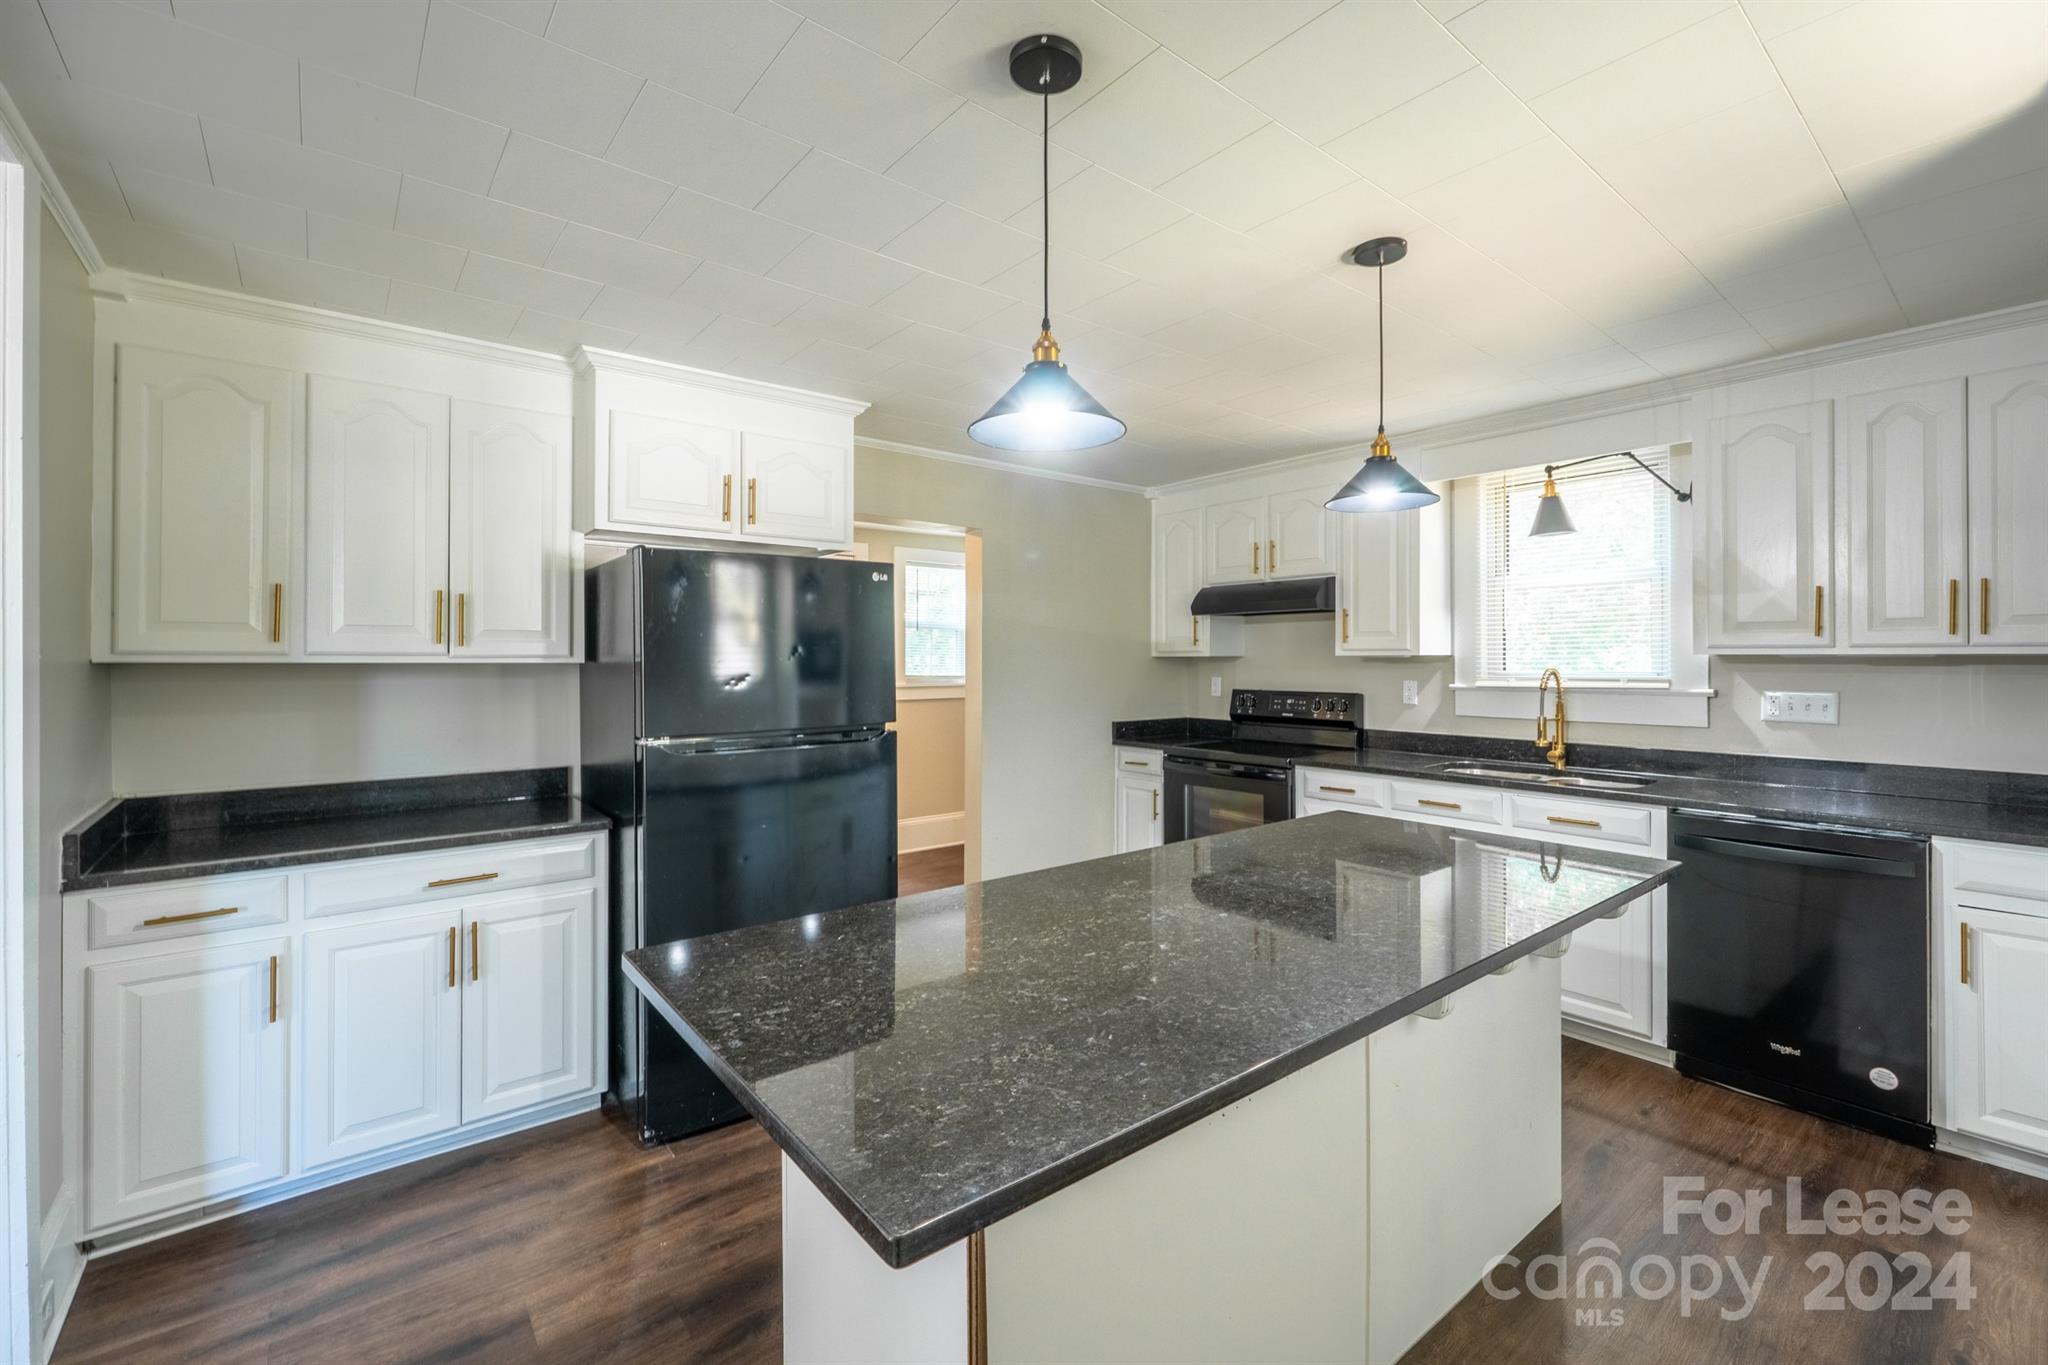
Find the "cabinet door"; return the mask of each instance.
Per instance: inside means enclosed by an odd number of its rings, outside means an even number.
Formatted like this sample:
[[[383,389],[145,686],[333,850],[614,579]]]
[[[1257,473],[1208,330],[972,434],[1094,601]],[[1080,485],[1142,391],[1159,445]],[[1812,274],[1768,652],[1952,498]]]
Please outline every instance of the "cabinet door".
[[[468,909],[466,919],[467,976],[463,988],[462,1118],[468,1123],[594,1089],[596,1082],[594,991],[595,893],[588,889],[526,897]]]
[[[442,396],[315,375],[308,381],[306,652],[313,654],[409,655],[447,653],[442,609],[448,582],[449,400]]]
[[[282,1178],[287,1168],[286,1022],[282,999],[289,982],[288,941],[276,938],[205,951],[138,958],[85,970],[86,1231],[196,1206]]]
[[[1708,515],[1709,647],[1787,650],[1826,648],[1833,644],[1832,511],[1831,402],[1816,402],[1713,421],[1709,440]]]
[[[290,594],[293,453],[290,376],[286,371],[122,345],[117,354],[114,456],[113,649],[130,653],[286,654],[284,609]]]
[[[1272,495],[1267,502],[1267,558],[1263,569],[1268,577],[1325,576],[1336,572],[1336,515],[1323,506],[1331,490],[1321,485]]]
[[[2048,919],[1960,907],[1949,911],[1956,919],[1951,936],[1968,935],[1968,982],[1963,982],[1959,963],[1953,963],[1943,991],[1948,1002],[1945,1054],[1947,1127],[2048,1154]]]
[[[615,410],[609,415],[607,480],[610,520],[686,532],[730,532],[734,530],[734,487],[738,472],[739,435],[736,431],[647,414]]]
[[[1193,512],[1158,513],[1154,520],[1153,607],[1153,641],[1155,654],[1199,654],[1203,623],[1189,611],[1194,596],[1201,586],[1201,514]]]
[[[1619,918],[1596,920],[1573,932],[1570,949],[1561,961],[1562,1010],[1565,1016],[1647,1039],[1654,1033],[1654,911],[1664,894],[1661,889],[1631,904]]]
[[[569,520],[570,418],[468,402],[454,404],[451,478],[450,585],[454,598],[452,650],[458,657],[567,658],[574,654],[570,625],[576,574]]]
[[[1967,641],[1968,619],[1962,585],[1966,572],[1966,473],[1964,455],[1964,385],[1955,380],[1858,395],[1847,404],[1847,473],[1850,565],[1846,607],[1848,644],[1863,647],[1961,645]]]
[[[1204,583],[1210,584],[1262,578],[1266,548],[1266,499],[1259,497],[1214,504],[1202,510],[1204,554]]]
[[[1339,532],[1340,553],[1337,583],[1336,653],[1353,655],[1413,654],[1415,645],[1418,512],[1343,515]]]
[[[454,1128],[460,1122],[462,997],[459,973],[459,913],[452,908],[305,935],[306,970],[304,1026],[303,1159],[308,1168],[357,1157]]]
[[[749,538],[842,546],[852,539],[849,507],[850,453],[847,447],[748,432],[742,436],[741,453],[745,514],[740,533]]]
[[[1162,778],[1148,774],[1125,774],[1120,772],[1117,777],[1116,852],[1123,852],[1160,846],[1163,842]]]
[[[1969,572],[1972,577],[1973,643],[1985,648],[2048,644],[2048,503],[2048,365],[2038,365],[1969,378]]]

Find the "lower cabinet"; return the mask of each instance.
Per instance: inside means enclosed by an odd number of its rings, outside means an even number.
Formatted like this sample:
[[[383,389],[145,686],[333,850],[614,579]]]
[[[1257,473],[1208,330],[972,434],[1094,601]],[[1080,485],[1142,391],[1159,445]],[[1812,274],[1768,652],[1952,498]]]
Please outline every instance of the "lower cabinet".
[[[587,889],[553,894],[538,894],[474,908],[468,915],[468,972],[463,987],[462,1115],[466,1122],[493,1117],[592,1089],[596,1084],[594,972],[595,892]]]
[[[1160,765],[1162,756],[1156,751],[1118,750],[1116,756],[1113,850],[1118,853],[1160,846],[1163,842],[1163,775]]]
[[[1936,856],[1943,904],[1935,965],[1942,1108],[1938,1126],[2048,1157],[2048,851],[1937,841]]]

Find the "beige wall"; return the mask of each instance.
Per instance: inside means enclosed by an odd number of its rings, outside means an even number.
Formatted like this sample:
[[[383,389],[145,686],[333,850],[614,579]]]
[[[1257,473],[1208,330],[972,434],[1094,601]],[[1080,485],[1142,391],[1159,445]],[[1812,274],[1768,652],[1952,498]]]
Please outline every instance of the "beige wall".
[[[1110,720],[1183,710],[1187,675],[1181,665],[1148,654],[1150,505],[1139,495],[861,447],[857,450],[857,508],[863,518],[919,521],[977,529],[983,534],[983,874],[991,877],[1107,854],[1111,839],[1111,790],[1107,741]]]
[[[900,820],[961,813],[965,802],[965,698],[957,696],[935,698],[918,695],[918,689],[903,689],[898,692],[898,803]],[[965,540],[957,536],[936,536],[864,527],[856,529],[855,539],[866,546],[869,559],[890,563],[895,548],[903,547],[962,552]]]
[[[1711,662],[1710,724],[1704,728],[1608,725],[1572,722],[1571,734],[1583,742],[2048,773],[2048,660],[1890,660],[1717,658]],[[1326,688],[1365,693],[1367,722],[1375,728],[1514,736],[1531,733],[1527,722],[1453,716],[1449,659],[1366,661],[1333,658],[1329,617],[1247,619],[1243,660],[1188,661],[1184,667],[1194,715],[1223,716],[1230,687]],[[1836,726],[1766,725],[1758,720],[1759,694],[1766,689],[1840,692],[1842,724]],[[1403,706],[1400,686],[1406,678],[1421,682],[1421,704]],[[1222,677],[1223,699],[1208,696],[1210,677]]]

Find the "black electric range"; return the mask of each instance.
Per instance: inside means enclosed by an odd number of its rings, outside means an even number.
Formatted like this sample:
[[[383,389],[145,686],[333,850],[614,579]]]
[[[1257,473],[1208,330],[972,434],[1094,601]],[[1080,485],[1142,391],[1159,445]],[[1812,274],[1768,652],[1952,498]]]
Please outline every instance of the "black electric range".
[[[1165,806],[1163,838],[1169,843],[1283,820],[1291,817],[1291,767],[1329,757],[1333,750],[1356,752],[1364,744],[1363,700],[1360,694],[1235,689],[1230,700],[1231,736],[1226,738],[1193,741],[1167,748],[1163,762]]]

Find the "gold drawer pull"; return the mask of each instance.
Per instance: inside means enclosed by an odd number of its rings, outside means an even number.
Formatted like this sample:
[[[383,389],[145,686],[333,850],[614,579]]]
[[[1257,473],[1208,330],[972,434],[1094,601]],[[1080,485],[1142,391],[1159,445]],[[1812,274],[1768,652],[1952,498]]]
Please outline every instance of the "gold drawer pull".
[[[223,907],[204,911],[182,913],[146,918],[141,923],[141,927],[145,928],[213,919],[238,913],[240,907]]]
[[[282,642],[282,596],[283,586],[280,582],[273,584],[271,629],[270,638],[273,643]]]
[[[463,876],[432,880],[426,884],[428,889],[482,882],[496,879],[500,875],[497,871]]]
[[[1156,787],[1151,793],[1152,815],[1153,820],[1159,819],[1159,806],[1160,794]]]
[[[269,1022],[275,1023],[278,1017],[277,994],[278,970],[278,956],[272,955],[269,959]]]
[[[1990,599],[1991,585],[1988,577],[1982,577],[1980,581],[1980,634],[1988,636],[1991,630],[1990,613]]]
[[[1960,984],[1969,985],[1971,980],[1970,963],[1970,930],[1967,922],[1963,922],[1960,926]]]
[[[478,921],[471,920],[469,927],[471,980],[475,981],[480,980],[478,926]]]
[[[1436,808],[1454,810],[1463,810],[1460,803],[1427,798],[1418,798],[1417,803],[1418,805]]]
[[[1953,636],[1959,633],[1959,599],[1960,583],[1958,579],[1950,578],[1948,585],[1948,633]]]
[[[1823,585],[1816,585],[1814,599],[1813,633],[1816,638],[1824,635],[1823,624],[1824,590]]]
[[[444,642],[445,602],[445,589],[437,589],[435,593],[434,618],[434,630],[433,643],[440,644]]]
[[[457,985],[457,949],[458,931],[456,927],[451,926],[448,931],[448,987],[453,990]]]
[[[1142,768],[1149,768],[1151,764],[1147,761],[1141,760],[1123,760],[1123,766]]]
[[[1597,820],[1556,815],[1551,815],[1546,817],[1549,823],[1596,829],[1602,828],[1601,823]]]
[[[466,593],[458,591],[456,618],[457,622],[456,633],[456,645],[463,647],[467,647],[466,620]]]
[[[1356,788],[1321,785],[1317,789],[1322,792],[1349,795],[1356,794]]]

